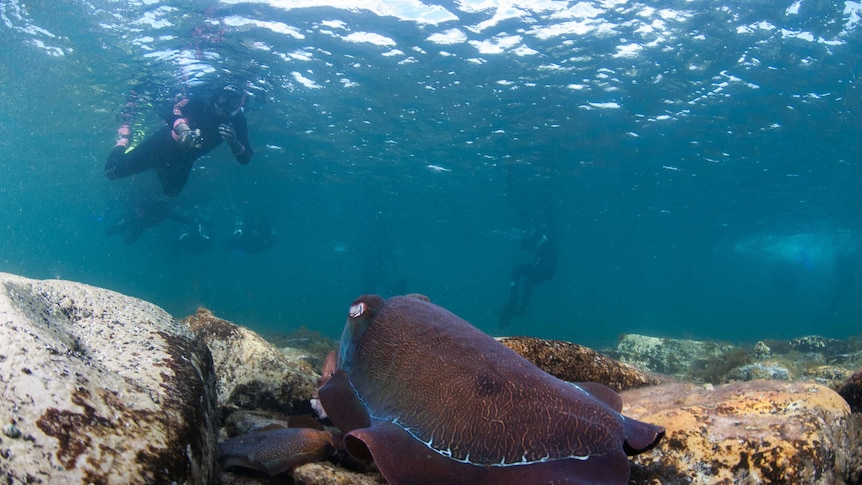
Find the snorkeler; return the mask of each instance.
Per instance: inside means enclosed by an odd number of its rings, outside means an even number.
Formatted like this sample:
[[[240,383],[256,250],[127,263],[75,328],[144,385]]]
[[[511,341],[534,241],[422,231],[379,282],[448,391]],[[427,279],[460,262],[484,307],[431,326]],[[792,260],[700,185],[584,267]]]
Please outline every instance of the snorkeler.
[[[245,95],[240,89],[232,85],[226,85],[208,97],[198,97],[182,98],[176,103],[170,116],[166,117],[166,125],[133,148],[129,149],[133,109],[126,109],[123,114],[122,124],[118,131],[118,139],[105,165],[105,176],[112,180],[127,177],[151,169],[155,169],[165,194],[178,195],[186,183],[195,160],[212,150],[225,140],[236,160],[242,164],[248,164],[253,153],[248,140],[247,123],[242,111]]]
[[[249,216],[236,219],[234,227],[224,247],[229,250],[237,250],[247,254],[258,253],[275,245],[277,241],[276,232],[270,225],[259,221],[254,218]]]
[[[106,224],[105,232],[110,235],[122,234],[124,242],[129,245],[134,244],[145,231],[162,223],[166,220],[171,219],[181,223],[186,223],[190,220],[176,211],[169,200],[164,197],[149,197],[141,200],[129,202],[121,215],[113,219],[106,219]]]
[[[521,249],[533,251],[533,256],[530,262],[515,266],[512,270],[508,299],[500,316],[499,325],[500,329],[507,328],[513,316],[525,314],[533,289],[536,285],[552,278],[556,271],[557,265],[556,246],[555,238],[547,225],[543,224],[538,227],[526,238],[521,242]]]
[[[185,252],[192,255],[198,255],[211,249],[215,245],[215,240],[212,234],[212,229],[211,224],[204,220],[195,220],[187,224],[183,228],[180,234],[175,241],[176,247]]]

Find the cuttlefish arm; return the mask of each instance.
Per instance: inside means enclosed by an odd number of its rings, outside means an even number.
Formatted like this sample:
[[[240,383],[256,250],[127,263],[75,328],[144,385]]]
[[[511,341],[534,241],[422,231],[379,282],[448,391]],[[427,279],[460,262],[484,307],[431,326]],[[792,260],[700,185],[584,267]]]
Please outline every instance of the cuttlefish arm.
[[[324,361],[321,375],[317,380],[317,387],[313,393],[310,402],[312,408],[320,419],[324,419],[329,417],[320,402],[318,390],[326,384],[335,372],[337,369],[337,357],[338,355],[336,351],[330,351],[327,355]]]
[[[238,436],[219,444],[220,460],[223,467],[242,467],[262,472],[272,476],[280,474],[290,469],[303,464],[322,460],[332,449],[332,437],[330,433],[322,430],[303,428],[287,428]]]

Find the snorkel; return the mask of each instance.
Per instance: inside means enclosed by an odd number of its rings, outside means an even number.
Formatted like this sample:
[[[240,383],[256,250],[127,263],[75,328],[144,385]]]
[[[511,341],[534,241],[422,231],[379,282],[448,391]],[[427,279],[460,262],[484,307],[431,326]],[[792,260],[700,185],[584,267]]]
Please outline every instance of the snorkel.
[[[233,117],[243,112],[243,108],[245,103],[247,99],[247,94],[243,93],[237,106],[234,110],[229,113],[229,117]]]

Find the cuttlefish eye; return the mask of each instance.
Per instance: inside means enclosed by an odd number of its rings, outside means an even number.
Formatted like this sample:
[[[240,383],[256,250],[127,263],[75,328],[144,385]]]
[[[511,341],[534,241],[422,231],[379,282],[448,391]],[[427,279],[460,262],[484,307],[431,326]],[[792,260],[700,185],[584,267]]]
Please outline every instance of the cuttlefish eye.
[[[366,309],[366,304],[363,302],[358,302],[350,307],[349,312],[349,317],[354,319],[359,317],[365,313]]]

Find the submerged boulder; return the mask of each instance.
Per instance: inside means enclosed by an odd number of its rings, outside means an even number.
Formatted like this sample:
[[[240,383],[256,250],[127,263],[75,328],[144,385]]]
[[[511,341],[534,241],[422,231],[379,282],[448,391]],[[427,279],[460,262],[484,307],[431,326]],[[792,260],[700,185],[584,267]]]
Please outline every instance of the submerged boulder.
[[[508,337],[499,339],[502,343],[522,356],[544,371],[560,379],[572,382],[597,382],[608,386],[617,391],[654,385],[668,379],[666,377],[644,372],[630,365],[615,360],[587,347],[568,342],[527,337]]]
[[[735,381],[770,380],[794,381],[804,379],[835,389],[862,364],[862,340],[854,338],[843,341],[815,336],[801,337],[785,341],[766,339],[753,345],[661,338],[632,334],[622,336],[616,348],[604,351],[610,356],[643,369],[673,376],[686,381],[717,384]]]
[[[733,351],[736,347],[730,344],[717,342],[653,337],[634,334],[626,334],[621,337],[616,347],[609,355],[641,369],[682,378],[686,377],[697,364],[721,357]]]
[[[211,350],[216,371],[218,402],[226,413],[236,409],[257,410],[268,410],[294,414],[311,412],[309,401],[316,387],[316,380],[319,376],[311,366],[301,358],[292,358],[251,330],[215,316],[208,309],[203,308],[183,320],[189,328],[201,337]]]
[[[790,380],[794,377],[791,370],[784,366],[780,362],[770,361],[762,361],[733,368],[727,372],[724,378],[725,380],[736,381],[773,380],[779,380],[786,381]]]
[[[55,280],[41,281],[0,273],[0,380],[4,389],[0,397],[0,418],[4,433],[0,438],[0,476],[8,483],[71,483],[130,484],[165,483],[212,484],[216,449],[216,425],[214,375],[210,352],[201,341],[158,306],[130,297],[79,283]]]
[[[722,385],[715,388],[678,383],[628,391],[622,394],[625,405],[623,412],[626,416],[666,427],[666,435],[656,448],[634,458],[633,479],[639,483],[783,484],[788,483],[822,484],[857,483],[862,466],[862,452],[858,445],[862,436],[862,422],[858,414],[851,414],[848,404],[835,392],[823,386],[805,382],[753,381]]]

